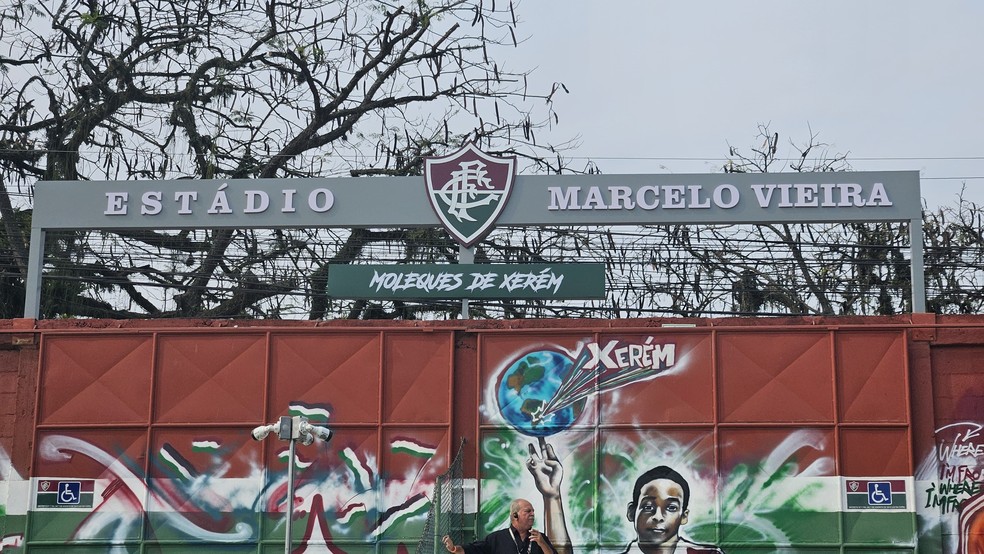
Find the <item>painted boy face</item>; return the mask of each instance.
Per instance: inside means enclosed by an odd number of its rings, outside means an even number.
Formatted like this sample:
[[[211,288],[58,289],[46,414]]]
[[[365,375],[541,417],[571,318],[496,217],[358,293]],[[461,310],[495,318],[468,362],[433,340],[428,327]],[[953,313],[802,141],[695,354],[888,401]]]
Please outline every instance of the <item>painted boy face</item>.
[[[638,537],[640,547],[653,546],[669,546],[677,543],[679,527],[686,524],[689,510],[683,510],[684,493],[682,487],[671,479],[656,479],[647,483],[641,489],[637,506],[630,505],[628,516],[634,523]]]

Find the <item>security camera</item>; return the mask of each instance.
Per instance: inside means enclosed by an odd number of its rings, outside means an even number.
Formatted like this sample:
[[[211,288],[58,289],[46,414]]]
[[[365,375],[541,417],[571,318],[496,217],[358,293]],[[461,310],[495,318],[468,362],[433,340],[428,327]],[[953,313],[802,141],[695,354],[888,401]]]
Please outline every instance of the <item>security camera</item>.
[[[269,425],[263,425],[255,428],[251,431],[251,435],[253,439],[259,441],[264,439],[270,434],[271,430]]]
[[[318,439],[324,442],[327,442],[331,440],[333,434],[331,430],[327,428],[318,426],[312,426],[312,434],[316,435]]]
[[[272,432],[276,432],[279,428],[279,424],[270,424],[256,427],[251,431],[251,435],[254,440],[260,441],[264,439]]]
[[[310,424],[306,420],[301,422],[300,428],[300,432],[303,439],[302,444],[307,445],[311,444],[315,437],[325,442],[331,441],[332,434],[331,430],[325,427]]]

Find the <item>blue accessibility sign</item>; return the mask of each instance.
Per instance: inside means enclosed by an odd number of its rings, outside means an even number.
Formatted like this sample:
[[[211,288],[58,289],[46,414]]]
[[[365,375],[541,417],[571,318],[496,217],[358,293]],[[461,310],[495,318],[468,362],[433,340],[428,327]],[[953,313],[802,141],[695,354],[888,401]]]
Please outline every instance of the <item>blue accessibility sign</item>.
[[[892,504],[892,498],[891,483],[887,481],[869,481],[867,484],[868,500],[869,505],[875,506]]]
[[[92,508],[95,496],[94,491],[95,480],[91,479],[38,479],[36,486],[36,509],[66,509],[71,510]]]

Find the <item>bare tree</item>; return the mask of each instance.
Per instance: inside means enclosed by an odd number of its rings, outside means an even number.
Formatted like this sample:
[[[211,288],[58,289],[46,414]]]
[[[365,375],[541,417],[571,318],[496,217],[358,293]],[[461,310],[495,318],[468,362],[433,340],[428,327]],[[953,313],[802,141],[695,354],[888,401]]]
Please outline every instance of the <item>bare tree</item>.
[[[422,157],[447,151],[471,139],[488,150],[515,153],[528,162],[527,171],[569,171],[553,146],[540,146],[535,133],[558,121],[550,100],[566,89],[559,83],[538,96],[526,89],[526,74],[495,62],[496,48],[516,46],[517,21],[512,3],[454,0],[433,2],[225,0],[212,2],[95,0],[85,4],[8,1],[0,14],[0,41],[9,48],[0,57],[0,221],[0,299],[4,317],[19,317],[26,271],[31,187],[37,180],[157,179],[399,175],[419,175]],[[891,314],[911,309],[906,224],[665,226],[621,228],[570,228],[496,229],[477,249],[476,261],[521,262],[598,261],[608,268],[608,299],[599,302],[491,301],[472,303],[474,317],[634,317],[654,315],[705,316],[719,314]],[[84,230],[49,234],[41,316],[143,317],[378,318],[453,317],[461,307],[453,302],[376,302],[328,298],[324,289],[330,263],[445,263],[457,259],[457,247],[441,229],[144,231],[107,233]],[[959,207],[926,215],[926,257],[930,310],[966,313],[981,311],[981,208],[961,202]],[[804,144],[787,141],[764,124],[752,149],[731,148],[722,171],[835,171],[848,169],[846,154],[832,153],[812,130]]]
[[[657,228],[647,240],[652,242],[649,269],[636,276],[652,294],[647,303],[659,303],[659,297],[670,298],[669,311],[678,315],[695,316],[716,313],[741,314],[893,314],[911,309],[909,263],[904,259],[903,250],[907,249],[907,225],[898,223],[833,225],[797,224],[728,225]],[[787,155],[778,133],[763,124],[758,131],[759,145],[746,150],[730,146],[724,172],[841,171],[849,169],[846,154],[831,152],[812,130],[805,143],[787,142],[793,155]]]
[[[7,47],[0,84],[0,215],[3,221],[1,290],[16,296],[27,267],[27,239],[30,187],[38,180],[62,180],[290,177],[419,173],[422,158],[474,140],[488,150],[514,152],[539,171],[561,171],[563,163],[553,147],[540,147],[534,133],[557,120],[550,101],[562,85],[538,95],[526,89],[526,73],[499,65],[494,57],[497,48],[517,46],[517,20],[512,2],[335,0],[93,1],[41,3],[6,1],[0,18],[0,40]],[[375,242],[402,246],[411,258],[415,231],[215,231],[165,232],[65,233],[51,239],[42,306],[43,316],[72,315],[108,317],[277,317],[284,309],[305,309],[312,318],[327,317],[330,310],[322,285],[327,263],[357,260]],[[365,316],[354,306],[349,316]]]
[[[938,313],[978,314],[984,312],[984,207],[967,200],[961,195],[956,206],[940,208],[933,212],[924,212],[924,228],[926,248],[927,311]]]

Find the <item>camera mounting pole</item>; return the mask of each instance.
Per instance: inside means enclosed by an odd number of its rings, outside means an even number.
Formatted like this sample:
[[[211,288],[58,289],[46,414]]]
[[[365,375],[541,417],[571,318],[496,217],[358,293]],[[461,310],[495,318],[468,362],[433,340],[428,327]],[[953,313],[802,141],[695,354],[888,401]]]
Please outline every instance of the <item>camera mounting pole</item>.
[[[290,554],[292,543],[292,525],[294,510],[295,482],[294,477],[295,455],[295,445],[298,440],[305,446],[313,443],[316,438],[328,443],[332,436],[332,432],[328,428],[310,424],[304,416],[281,416],[278,422],[267,425],[258,426],[252,430],[251,435],[254,440],[260,441],[265,439],[272,433],[276,433],[278,438],[289,442],[288,457],[288,483],[285,534],[285,554]]]

